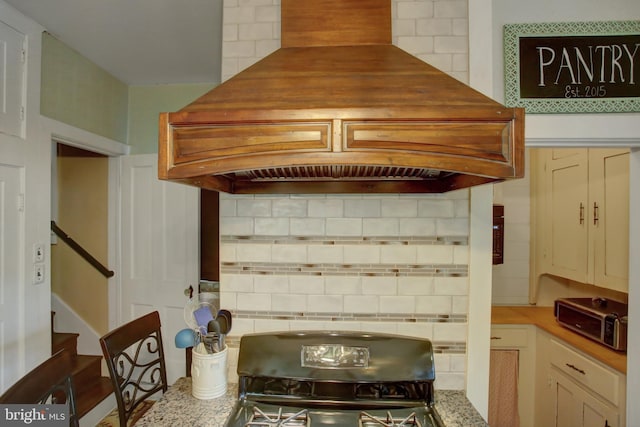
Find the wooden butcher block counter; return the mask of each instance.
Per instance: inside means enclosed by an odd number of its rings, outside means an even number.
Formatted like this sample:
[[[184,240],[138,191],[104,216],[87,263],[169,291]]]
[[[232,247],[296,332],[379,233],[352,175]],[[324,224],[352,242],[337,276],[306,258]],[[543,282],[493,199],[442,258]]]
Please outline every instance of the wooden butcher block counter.
[[[615,351],[582,336],[570,330],[559,325],[556,321],[553,312],[553,307],[519,306],[492,306],[492,324],[528,324],[533,325],[562,340],[588,355],[616,370],[626,375],[627,365],[627,360],[626,353]]]

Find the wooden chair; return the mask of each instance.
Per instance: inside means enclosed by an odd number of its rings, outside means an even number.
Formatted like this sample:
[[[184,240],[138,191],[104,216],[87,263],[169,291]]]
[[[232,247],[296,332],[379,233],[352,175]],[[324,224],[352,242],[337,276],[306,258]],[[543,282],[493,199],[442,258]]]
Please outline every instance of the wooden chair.
[[[144,413],[145,402],[153,395],[159,391],[165,392],[167,388],[166,368],[162,341],[160,320],[158,312],[154,311],[119,327],[100,338],[100,342],[113,385],[119,413],[120,426],[133,425]]]
[[[0,396],[0,404],[68,404],[69,426],[78,427],[78,422],[76,410],[76,400],[74,384],[72,378],[72,357],[67,351],[61,350],[30,371]]]

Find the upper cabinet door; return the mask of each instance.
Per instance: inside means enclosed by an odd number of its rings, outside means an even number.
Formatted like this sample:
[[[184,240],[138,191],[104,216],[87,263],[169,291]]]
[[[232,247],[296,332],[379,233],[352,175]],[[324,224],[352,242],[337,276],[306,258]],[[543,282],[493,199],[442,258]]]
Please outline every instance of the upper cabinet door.
[[[546,273],[583,283],[628,293],[629,245],[629,150],[622,148],[583,149],[550,149],[539,155],[537,171],[545,176],[539,185],[544,190],[538,194],[543,208],[536,211],[538,228],[544,235],[536,251],[541,260],[539,274]]]
[[[590,263],[590,274],[595,285],[628,293],[629,244],[629,149],[589,149],[589,184],[590,198],[589,202],[591,239],[592,243],[589,258],[594,261]]]
[[[546,196],[547,200],[546,209],[546,219],[549,225],[546,229],[548,246],[546,252],[548,273],[583,283],[587,283],[588,235],[587,213],[588,187],[587,183],[588,167],[587,151],[580,149],[575,150],[565,149],[550,149],[547,154],[546,165]]]
[[[26,39],[25,35],[0,20],[0,132],[14,136],[23,137],[24,133],[24,97],[26,92],[24,88],[25,75]]]

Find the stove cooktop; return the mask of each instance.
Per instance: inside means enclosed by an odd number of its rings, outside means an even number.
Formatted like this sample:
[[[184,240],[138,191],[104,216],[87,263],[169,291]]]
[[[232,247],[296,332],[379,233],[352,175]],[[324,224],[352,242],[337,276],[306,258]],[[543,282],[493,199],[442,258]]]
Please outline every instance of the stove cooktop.
[[[331,426],[340,427],[443,427],[443,423],[434,409],[427,406],[384,408],[351,408],[313,407],[307,408],[295,406],[283,406],[260,403],[249,401],[239,401],[224,427],[294,427],[298,426],[311,427]]]

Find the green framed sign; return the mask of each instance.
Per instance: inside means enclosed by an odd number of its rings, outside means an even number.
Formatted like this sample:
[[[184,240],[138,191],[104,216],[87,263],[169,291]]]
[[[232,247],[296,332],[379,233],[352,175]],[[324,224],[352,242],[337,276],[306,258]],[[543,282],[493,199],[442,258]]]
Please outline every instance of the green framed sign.
[[[505,104],[510,107],[524,107],[527,113],[579,113],[640,112],[640,21],[613,21],[606,22],[530,23],[505,25],[503,34],[505,67]]]

